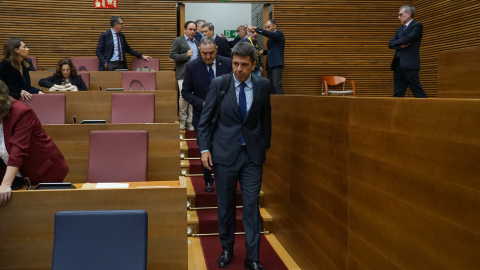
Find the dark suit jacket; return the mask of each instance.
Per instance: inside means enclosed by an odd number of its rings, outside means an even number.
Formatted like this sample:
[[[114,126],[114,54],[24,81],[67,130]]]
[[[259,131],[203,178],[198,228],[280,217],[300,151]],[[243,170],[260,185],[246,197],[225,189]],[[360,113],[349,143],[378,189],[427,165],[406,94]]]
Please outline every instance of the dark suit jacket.
[[[51,88],[54,84],[61,85],[63,77],[62,77],[55,74],[54,75],[49,77],[40,79],[38,83],[41,87]],[[77,86],[78,90],[81,91],[87,91],[88,89],[81,76],[79,75],[75,75],[77,76],[70,76],[71,84]]]
[[[234,161],[238,153],[242,135],[242,133],[245,140],[246,150],[252,162],[256,165],[260,165],[264,163],[266,159],[266,149],[270,148],[271,126],[271,117],[270,96],[269,92],[270,84],[269,80],[252,74],[253,92],[253,101],[244,122],[242,120],[237,101],[234,85],[233,75],[231,80],[229,89],[225,95],[221,104],[219,115],[213,139],[212,153],[212,162],[227,166],[231,165]],[[217,76],[211,83],[202,112],[198,129],[198,142],[200,150],[205,150],[210,149],[211,144],[210,139],[210,129],[211,121],[215,114],[218,101],[218,95],[222,87],[222,78]]]
[[[420,70],[420,58],[419,53],[421,41],[423,34],[423,27],[422,23],[413,20],[404,31],[404,25],[399,27],[396,33],[389,43],[389,48],[396,50],[394,58],[392,62],[391,69],[394,70],[395,63],[399,58],[400,62],[401,68],[405,70]],[[405,45],[410,43],[409,47],[401,48],[401,45]]]
[[[267,55],[267,65],[270,67],[284,66],[284,60],[285,38],[283,32],[277,29],[275,32],[272,32],[258,28],[255,30],[260,34],[264,36],[268,37],[267,48],[269,49],[264,51],[263,55]]]
[[[24,90],[30,93],[37,93],[41,90],[31,86],[31,82],[29,74],[29,68],[22,66],[23,70],[23,79],[21,73],[12,66],[10,61],[5,60],[0,63],[0,79],[9,87],[9,95],[18,100],[20,97],[21,90]]]
[[[211,81],[207,68],[207,66],[201,57],[198,58],[188,63],[187,64],[181,93],[183,98],[193,106],[193,117],[192,124],[196,129],[198,125],[202,109],[203,109],[203,103],[207,95]],[[230,58],[217,55],[215,64],[217,77],[232,72],[232,62]]]
[[[99,70],[102,71],[105,69],[103,65],[109,62],[114,53],[114,44],[113,37],[112,33],[110,28],[109,30],[104,32],[100,35],[96,50],[96,54],[99,59]],[[126,52],[138,58],[142,58],[142,54],[132,49],[127,42],[124,34],[120,31],[119,36],[121,44],[122,54],[122,59],[125,59]]]
[[[220,36],[216,35],[215,38],[215,42],[218,47],[217,51],[217,55],[218,55],[231,58],[231,49],[228,44],[228,40]]]
[[[184,35],[181,35],[173,40],[171,47],[170,56],[170,58],[174,60],[176,65],[175,67],[176,79],[179,80],[183,79],[185,71],[185,66],[188,61],[190,61],[190,57],[186,55],[188,54],[187,53],[190,49],[190,47],[187,42]],[[199,46],[199,41],[195,40],[197,47]]]
[[[195,38],[199,43],[200,41],[203,36],[200,32],[197,31],[195,34]]]
[[[3,119],[3,127],[5,146],[9,155],[7,166],[11,166],[20,168],[20,172],[23,177],[29,177],[32,184],[36,184],[40,182],[63,182],[69,170],[63,155],[55,144],[45,132],[39,120],[31,108],[19,101],[13,100],[9,115]],[[1,173],[6,174],[3,170]]]

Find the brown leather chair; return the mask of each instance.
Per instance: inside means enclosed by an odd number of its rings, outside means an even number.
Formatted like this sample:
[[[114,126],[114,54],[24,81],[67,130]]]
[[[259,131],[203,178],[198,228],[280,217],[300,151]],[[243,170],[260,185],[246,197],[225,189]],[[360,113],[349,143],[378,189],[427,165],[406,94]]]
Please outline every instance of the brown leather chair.
[[[322,78],[322,95],[328,96],[331,95],[342,95],[353,94],[353,96],[356,96],[356,93],[355,84],[353,80],[347,82],[351,82],[352,90],[345,90],[345,85],[347,81],[346,77],[332,76],[325,76],[323,77]],[[330,86],[339,86],[337,85],[342,85],[342,90],[334,90],[327,88]]]
[[[155,109],[155,97],[153,93],[116,93],[112,94],[111,101],[111,123],[154,123]]]
[[[91,183],[106,182],[138,182],[147,180],[148,162],[148,143],[149,139],[148,132],[144,130],[97,130],[90,132],[89,145],[89,153],[87,181]]]

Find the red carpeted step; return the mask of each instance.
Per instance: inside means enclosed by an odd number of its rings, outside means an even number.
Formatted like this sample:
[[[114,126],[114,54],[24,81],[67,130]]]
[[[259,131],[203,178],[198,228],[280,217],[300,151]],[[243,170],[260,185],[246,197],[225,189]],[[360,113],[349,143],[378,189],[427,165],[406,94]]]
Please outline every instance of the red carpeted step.
[[[193,139],[196,138],[196,131],[194,130],[185,130],[185,138],[189,139]]]
[[[199,222],[199,233],[201,234],[218,233],[218,214],[217,209],[205,209],[203,210],[197,210],[197,214]],[[242,209],[236,209],[236,232],[244,232],[244,229],[242,219]]]
[[[194,141],[185,141],[188,147],[188,156],[189,158],[200,157],[199,147],[198,146],[196,140]]]
[[[218,236],[201,236],[200,239],[206,264],[208,270],[218,269],[217,261],[222,251],[222,248]],[[272,247],[264,235],[261,235],[260,239],[260,254],[259,258],[260,262],[265,269],[284,270],[288,269]],[[245,235],[236,235],[235,240],[234,253],[234,257],[231,264],[228,268],[230,270],[243,270],[243,267],[246,254],[245,243]]]
[[[204,189],[205,183],[203,177],[204,176],[197,176],[195,177],[190,177],[191,182],[195,192],[196,203],[195,206],[198,207],[216,207],[217,205],[216,194],[215,190],[214,192],[205,192]],[[236,205],[240,206],[242,203],[241,193],[240,191],[237,193],[236,200]],[[238,190],[240,190],[240,187],[238,185]],[[214,186],[215,188],[215,183]]]
[[[202,174],[203,176],[203,170],[201,164],[201,160],[197,159],[193,159],[195,160],[188,160],[189,164],[190,174]],[[202,178],[203,180],[203,177]]]

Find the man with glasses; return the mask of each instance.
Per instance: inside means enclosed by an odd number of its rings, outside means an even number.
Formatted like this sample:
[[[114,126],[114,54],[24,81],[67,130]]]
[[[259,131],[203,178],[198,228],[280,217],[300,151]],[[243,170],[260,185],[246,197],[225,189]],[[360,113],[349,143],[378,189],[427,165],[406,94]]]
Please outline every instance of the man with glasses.
[[[126,52],[138,58],[142,58],[148,61],[152,58],[151,57],[140,53],[132,49],[127,42],[125,36],[122,32],[124,25],[123,19],[119,16],[114,16],[110,19],[111,29],[101,34],[96,49],[96,54],[99,60],[99,70],[101,71],[106,70],[127,69],[126,56]]]

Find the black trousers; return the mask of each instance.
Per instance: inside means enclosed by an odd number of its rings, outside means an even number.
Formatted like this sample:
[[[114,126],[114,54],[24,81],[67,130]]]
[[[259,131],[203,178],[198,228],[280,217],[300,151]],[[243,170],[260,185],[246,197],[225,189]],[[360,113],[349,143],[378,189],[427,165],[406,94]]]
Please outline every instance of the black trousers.
[[[262,181],[263,165],[258,166],[252,163],[246,150],[239,150],[236,158],[232,165],[227,166],[216,164],[214,159],[215,181],[216,185],[218,212],[218,224],[220,240],[223,250],[233,251],[235,239],[236,215],[236,195],[237,181],[240,182],[243,204],[243,223],[245,231],[246,247],[246,258],[253,261],[259,261],[260,238],[261,228],[261,218],[259,208],[259,195]]]
[[[117,69],[127,69],[127,65],[125,61],[112,61],[107,63],[106,71],[113,71]]]
[[[427,95],[423,89],[422,85],[420,84],[419,77],[419,70],[402,70],[400,63],[400,59],[397,59],[394,65],[394,97],[404,97],[406,92],[407,86],[409,87],[415,97],[422,98],[427,98]]]
[[[270,81],[270,93],[273,94],[283,94],[282,79],[283,72],[284,66],[270,67],[267,66],[267,76]]]
[[[212,171],[203,166],[203,165],[202,161],[201,164],[203,172],[203,176],[205,183],[212,183],[213,185],[214,179],[212,175]],[[197,142],[199,141],[198,138],[198,129],[197,131],[198,126],[194,126],[195,132],[196,130],[197,138]],[[201,156],[201,152],[200,152],[200,156]],[[200,148],[199,150],[200,151]]]

